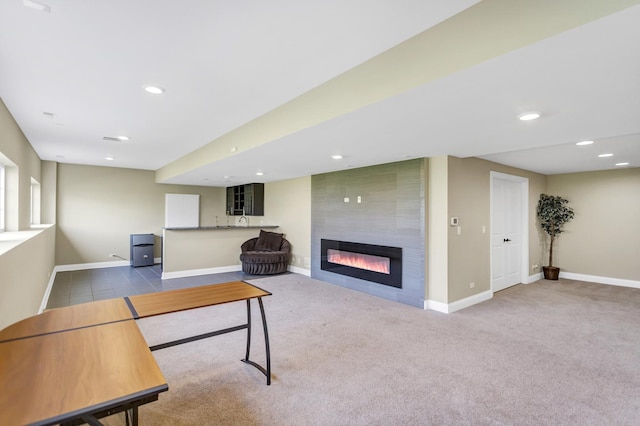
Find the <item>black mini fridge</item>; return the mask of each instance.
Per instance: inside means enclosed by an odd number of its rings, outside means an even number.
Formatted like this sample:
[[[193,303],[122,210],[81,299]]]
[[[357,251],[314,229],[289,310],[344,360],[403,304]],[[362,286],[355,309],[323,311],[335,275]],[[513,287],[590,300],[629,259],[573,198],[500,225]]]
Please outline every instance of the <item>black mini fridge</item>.
[[[150,266],[154,264],[154,234],[130,234],[130,263],[132,267],[146,266]]]

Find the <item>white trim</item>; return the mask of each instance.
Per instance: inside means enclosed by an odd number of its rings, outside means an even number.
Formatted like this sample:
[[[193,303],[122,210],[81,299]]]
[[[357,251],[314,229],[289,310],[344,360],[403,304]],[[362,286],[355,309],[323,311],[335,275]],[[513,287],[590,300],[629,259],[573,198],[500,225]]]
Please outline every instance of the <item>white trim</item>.
[[[61,272],[105,268],[109,267],[130,266],[130,261],[123,261],[99,262],[94,263],[59,265],[54,266],[39,309],[37,314],[41,314],[46,309],[55,279],[57,273]],[[163,272],[160,279],[168,279],[220,273],[241,271],[241,265],[230,266],[191,270],[171,272]],[[288,271],[310,277],[311,270],[293,266],[289,266]],[[161,258],[155,258],[154,260],[157,264],[161,263]]]
[[[46,308],[55,279],[57,271],[56,270],[54,266],[54,269],[50,275],[49,281],[44,294],[43,297],[38,313],[39,314],[43,313]]]
[[[539,279],[543,279],[543,274],[544,273],[540,272],[539,273],[532,275],[529,276],[526,282],[523,282],[523,284],[529,284],[541,280]]]
[[[560,278],[604,284],[611,285],[627,287],[640,289],[640,281],[614,278],[588,275],[566,272],[561,271],[559,277]]]
[[[241,265],[232,265],[230,266],[217,267],[191,270],[187,270],[171,272],[163,272],[161,279],[168,279],[181,278],[193,276],[241,271],[242,270]],[[311,275],[311,270],[289,265],[288,271],[310,277]]]
[[[91,269],[95,269],[113,267],[126,266],[130,266],[130,261],[110,261],[108,262],[101,262],[78,264],[56,265],[54,268],[54,272],[73,271]]]
[[[163,271],[161,279],[169,279],[180,278],[203,275],[231,272],[241,271],[241,265],[231,265],[233,266],[228,266],[207,268],[199,269],[168,272]]]
[[[58,272],[62,272],[104,268],[113,267],[130,266],[130,261],[126,260],[122,260],[120,261],[99,262],[79,264],[55,265],[52,272],[39,309],[38,314],[42,313],[46,308],[55,279]],[[161,263],[161,258],[154,258],[154,262],[158,264]]]
[[[12,231],[0,233],[0,256],[31,239],[39,235],[44,230],[55,225],[39,225],[37,226],[33,226],[29,229],[21,231]]]
[[[452,313],[491,299],[493,297],[493,293],[490,289],[481,293],[476,294],[449,304],[444,303],[431,300],[425,300],[424,305],[424,309],[434,310],[443,313]]]
[[[443,313],[449,313],[448,310],[448,305],[445,303],[435,301],[431,300],[425,300],[424,303],[424,309],[427,310],[432,310]]]
[[[111,267],[130,266],[130,261],[111,261],[109,262],[102,262],[79,264],[55,265],[49,279],[38,313],[41,314],[46,308],[57,273],[60,272],[73,271],[91,269],[95,269]],[[159,259],[155,260],[159,263]]]
[[[73,271],[91,269],[97,269],[113,267],[131,266],[130,260],[119,260],[121,261],[98,262],[79,264],[57,265],[54,267],[54,271]],[[162,258],[154,258],[154,264],[159,264],[162,262]]]
[[[302,275],[309,277],[311,277],[311,273],[310,269],[300,268],[302,267],[292,266],[290,265],[288,269],[290,272]]]

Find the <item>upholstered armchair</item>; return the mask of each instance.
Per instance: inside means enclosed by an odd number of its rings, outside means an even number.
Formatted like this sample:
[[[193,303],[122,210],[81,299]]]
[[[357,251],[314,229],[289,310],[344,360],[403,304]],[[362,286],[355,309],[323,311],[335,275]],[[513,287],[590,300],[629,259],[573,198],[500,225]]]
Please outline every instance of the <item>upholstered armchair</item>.
[[[248,240],[241,245],[241,252],[240,259],[242,263],[242,271],[248,274],[259,275],[276,274],[286,272],[288,269],[291,247],[289,241],[284,238],[282,234],[274,233],[261,230],[259,237],[255,237]]]

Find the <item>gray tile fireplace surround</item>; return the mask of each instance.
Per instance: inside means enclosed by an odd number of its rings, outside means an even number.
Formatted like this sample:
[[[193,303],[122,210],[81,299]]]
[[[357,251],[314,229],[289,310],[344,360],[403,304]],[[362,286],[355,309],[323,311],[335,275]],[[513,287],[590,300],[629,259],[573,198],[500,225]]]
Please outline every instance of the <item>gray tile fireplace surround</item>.
[[[312,176],[311,241],[311,276],[324,281],[377,296],[422,308],[424,304],[425,258],[424,221],[425,173],[423,159],[411,160]],[[402,248],[402,288],[396,288],[322,270],[320,266],[320,242],[322,238],[343,241],[398,247]]]

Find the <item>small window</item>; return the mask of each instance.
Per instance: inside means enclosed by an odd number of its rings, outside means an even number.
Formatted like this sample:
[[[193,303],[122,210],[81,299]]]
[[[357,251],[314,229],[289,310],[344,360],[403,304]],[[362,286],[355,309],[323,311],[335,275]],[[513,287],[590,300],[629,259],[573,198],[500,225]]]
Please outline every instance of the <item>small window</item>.
[[[18,217],[18,167],[0,151],[0,232],[4,232],[8,229],[13,231],[13,224],[17,229]]]
[[[41,214],[41,187],[40,183],[33,178],[31,178],[31,225],[42,223],[40,218]]]
[[[5,229],[5,174],[5,169],[4,165],[0,162],[0,232],[3,232]]]

